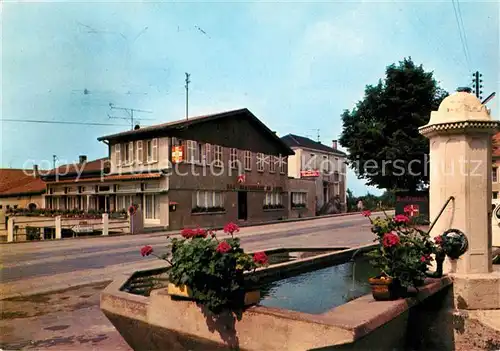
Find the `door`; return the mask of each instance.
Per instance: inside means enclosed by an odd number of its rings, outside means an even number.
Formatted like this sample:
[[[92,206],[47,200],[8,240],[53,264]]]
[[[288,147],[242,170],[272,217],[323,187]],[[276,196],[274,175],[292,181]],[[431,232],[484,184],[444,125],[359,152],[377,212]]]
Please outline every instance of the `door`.
[[[238,219],[241,220],[247,220],[247,192],[243,191],[239,191],[238,194]]]

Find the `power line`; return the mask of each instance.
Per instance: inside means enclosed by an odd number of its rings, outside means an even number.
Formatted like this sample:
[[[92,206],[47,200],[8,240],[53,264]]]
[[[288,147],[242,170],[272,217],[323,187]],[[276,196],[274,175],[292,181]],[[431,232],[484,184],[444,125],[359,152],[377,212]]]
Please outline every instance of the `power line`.
[[[472,71],[471,66],[470,58],[468,52],[468,48],[466,40],[465,32],[465,28],[463,26],[463,21],[461,15],[459,4],[458,0],[456,0],[458,4],[455,4],[455,0],[452,0],[455,16],[457,23],[459,33],[462,46],[469,71]],[[457,12],[457,8],[458,6],[458,10]],[[459,13],[460,11],[460,15],[459,17]]]
[[[0,120],[2,122],[14,122],[31,123],[52,124],[60,124],[79,125],[83,125],[104,126],[125,126],[127,125],[117,124],[102,123],[96,122],[78,122],[62,121],[58,121],[36,120],[31,120],[17,119],[3,118],[1,119]]]

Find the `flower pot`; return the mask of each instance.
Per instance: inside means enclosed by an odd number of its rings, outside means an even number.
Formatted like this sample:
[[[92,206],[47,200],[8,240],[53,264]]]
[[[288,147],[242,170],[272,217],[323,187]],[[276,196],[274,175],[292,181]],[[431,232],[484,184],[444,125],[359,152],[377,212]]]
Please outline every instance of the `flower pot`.
[[[169,283],[167,287],[167,292],[169,295],[186,298],[193,298],[192,290],[188,287],[184,285],[176,286],[175,284]],[[244,305],[247,306],[257,304],[260,300],[260,290],[253,290],[245,292],[244,301]]]
[[[384,301],[395,300],[403,296],[404,289],[399,282],[399,281],[389,277],[383,276],[372,278],[368,279],[371,286],[373,298],[378,301]]]

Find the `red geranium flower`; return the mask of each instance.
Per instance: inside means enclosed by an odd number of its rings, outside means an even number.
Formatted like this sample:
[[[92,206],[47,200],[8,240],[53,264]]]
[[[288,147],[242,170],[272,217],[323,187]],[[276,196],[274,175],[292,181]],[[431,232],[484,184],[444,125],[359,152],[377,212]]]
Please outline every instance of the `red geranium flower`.
[[[153,248],[149,245],[142,247],[140,251],[142,256],[145,257],[143,256],[148,256],[153,253]]]
[[[443,241],[443,238],[440,236],[436,236],[434,239],[435,243],[439,245],[442,245]]]
[[[226,253],[230,251],[231,249],[231,245],[225,241],[223,241],[219,243],[216,249],[217,252],[222,253]]]
[[[223,229],[224,233],[227,233],[231,235],[232,236],[235,232],[239,232],[239,226],[231,222],[227,224],[226,224]]]
[[[263,265],[269,264],[268,263],[268,258],[265,252],[255,252],[253,256],[253,261],[258,264]]]
[[[181,232],[181,236],[185,238],[186,239],[192,238],[193,237],[195,233],[192,229],[188,228],[184,228]]]
[[[393,221],[397,223],[409,223],[410,219],[405,215],[400,214],[395,216],[394,215]]]
[[[383,246],[389,248],[395,246],[396,246],[400,243],[400,239],[398,235],[396,233],[392,232],[384,234],[384,235],[382,239]]]
[[[199,237],[206,238],[207,234],[207,232],[206,230],[201,228],[198,228],[193,231],[193,237]]]
[[[428,259],[424,256],[421,256],[420,261],[422,262],[426,262],[427,260]]]
[[[362,215],[365,217],[369,217],[371,216],[371,212],[370,210],[366,210],[362,212]]]

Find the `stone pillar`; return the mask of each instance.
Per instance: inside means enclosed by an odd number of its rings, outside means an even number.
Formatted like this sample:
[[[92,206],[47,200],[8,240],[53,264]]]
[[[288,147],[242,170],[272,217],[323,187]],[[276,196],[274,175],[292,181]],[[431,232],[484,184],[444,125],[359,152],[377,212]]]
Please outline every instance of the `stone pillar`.
[[[444,273],[452,273],[454,278],[454,287],[455,307],[461,309],[500,309],[500,274],[492,269],[492,235],[491,220],[492,210],[491,205],[492,135],[498,127],[499,122],[492,119],[488,110],[474,95],[466,92],[456,92],[444,99],[438,110],[432,112],[429,123],[419,129],[421,134],[430,139],[430,165],[429,169],[430,189],[430,220],[434,220],[449,197],[453,195],[454,201],[450,202],[433,229],[431,236],[436,236],[451,228],[461,230],[467,237],[469,244],[467,252],[457,260],[448,260],[444,268]]]
[[[109,216],[107,213],[103,213],[102,216],[102,224],[103,228],[102,231],[102,235],[105,236],[109,235]]]
[[[15,222],[14,218],[10,218],[8,219],[7,232],[7,241],[9,242],[13,242],[14,240],[14,230]]]
[[[451,228],[459,229],[467,236],[469,243],[468,251],[456,262],[452,262],[452,272],[461,273],[488,273],[492,271],[491,244],[492,240],[491,231],[491,137],[498,125],[497,121],[492,120],[486,107],[472,94],[465,92],[456,92],[443,100],[438,110],[432,112],[429,123],[420,128],[420,133],[430,139],[430,165],[429,169],[430,187],[430,219],[434,220],[448,198],[453,195],[454,201],[449,204],[434,227],[431,235],[436,236]]]
[[[55,239],[62,239],[62,223],[61,216],[56,216],[55,219]]]

